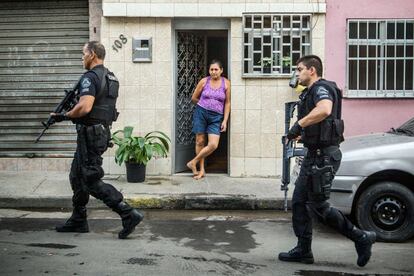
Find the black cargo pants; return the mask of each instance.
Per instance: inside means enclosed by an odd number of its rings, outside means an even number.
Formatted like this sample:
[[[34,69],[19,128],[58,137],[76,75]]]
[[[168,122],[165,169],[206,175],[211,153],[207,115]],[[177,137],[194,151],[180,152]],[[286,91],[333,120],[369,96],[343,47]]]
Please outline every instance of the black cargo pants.
[[[73,207],[85,207],[89,200],[89,195],[101,200],[110,208],[114,207],[123,200],[123,195],[115,188],[111,185],[103,182],[101,179],[104,175],[102,164],[103,158],[100,156],[107,150],[110,138],[110,129],[101,124],[89,126],[78,124],[76,125],[77,133],[77,147],[71,167],[69,178],[73,192],[72,203],[73,201]]]
[[[335,174],[339,168],[341,162],[342,154],[338,146],[332,146],[316,150],[309,150],[303,161],[300,171],[299,176],[296,181],[292,201],[292,221],[295,234],[300,242],[310,242],[312,238],[312,217],[316,217],[316,219],[326,225],[328,225],[344,235],[351,238],[351,232],[354,225],[338,210],[330,206],[327,200],[329,198],[330,188],[323,194],[319,191],[315,192],[312,166],[316,165],[319,167],[326,165],[331,165]]]

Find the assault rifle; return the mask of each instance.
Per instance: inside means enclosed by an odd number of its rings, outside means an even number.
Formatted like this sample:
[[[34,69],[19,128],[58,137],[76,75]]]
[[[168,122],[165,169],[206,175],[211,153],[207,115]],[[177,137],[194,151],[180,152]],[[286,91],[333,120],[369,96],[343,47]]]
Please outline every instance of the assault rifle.
[[[76,100],[78,83],[77,82],[75,86],[73,89],[69,90],[65,90],[65,95],[61,102],[57,105],[53,111],[53,113],[59,113],[66,112],[72,109],[77,102]],[[38,136],[35,141],[36,144],[44,134],[47,129],[56,122],[53,118],[53,117],[49,115],[49,119],[45,122],[41,122],[44,127],[42,131]]]
[[[287,139],[287,134],[290,128],[290,121],[293,116],[295,108],[298,102],[286,102],[285,105],[285,134],[282,138],[283,150],[282,176],[281,182],[282,180],[281,190],[284,191],[284,210],[287,211],[287,201],[288,185],[290,182],[290,158],[297,156],[303,156],[305,152],[305,148],[297,148],[296,143],[292,140]]]

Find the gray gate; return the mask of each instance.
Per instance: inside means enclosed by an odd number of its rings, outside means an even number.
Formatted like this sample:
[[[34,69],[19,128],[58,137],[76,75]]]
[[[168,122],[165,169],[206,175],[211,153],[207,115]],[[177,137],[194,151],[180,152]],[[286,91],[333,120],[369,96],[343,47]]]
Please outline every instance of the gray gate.
[[[53,125],[38,144],[32,143],[42,129],[41,121],[46,120],[49,113],[64,95],[64,89],[71,88],[78,79],[83,71],[81,60],[82,46],[89,38],[89,21],[88,0],[59,1],[53,0],[30,1],[16,0],[14,1],[0,1],[0,156],[65,156],[72,155],[75,147],[75,133],[73,125],[68,122]]]
[[[197,32],[185,31],[178,31],[176,36],[177,42],[176,48],[177,50],[176,85],[175,132],[176,141],[175,142],[175,172],[181,172],[187,170],[186,163],[195,156],[195,137],[192,131],[192,116],[195,105],[191,101],[192,94],[197,84],[206,74],[206,40],[204,34]]]

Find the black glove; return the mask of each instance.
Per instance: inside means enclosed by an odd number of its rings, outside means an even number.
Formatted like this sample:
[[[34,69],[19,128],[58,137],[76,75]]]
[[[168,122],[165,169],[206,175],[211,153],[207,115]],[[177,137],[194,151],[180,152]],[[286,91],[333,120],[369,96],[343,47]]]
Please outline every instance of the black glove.
[[[70,118],[65,114],[67,113],[59,113],[55,114],[51,115],[51,116],[55,122],[61,122],[65,120],[70,120]]]
[[[302,128],[297,121],[289,130],[287,134],[287,138],[290,140],[294,139],[301,135]]]

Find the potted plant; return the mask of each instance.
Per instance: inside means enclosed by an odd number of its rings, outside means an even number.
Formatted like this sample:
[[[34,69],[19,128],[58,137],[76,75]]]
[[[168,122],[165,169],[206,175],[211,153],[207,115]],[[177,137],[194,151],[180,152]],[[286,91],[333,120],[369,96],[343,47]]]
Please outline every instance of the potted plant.
[[[259,61],[263,66],[263,73],[270,74],[271,72],[272,58],[270,57],[263,57],[261,61]]]
[[[291,60],[290,56],[284,56],[282,59],[282,63],[283,73],[289,73],[290,75],[291,71]]]
[[[113,143],[118,146],[118,147],[115,153],[115,162],[120,165],[125,162],[126,168],[127,182],[141,182],[145,181],[146,164],[154,157],[167,157],[169,150],[169,144],[171,141],[169,137],[164,133],[159,131],[153,131],[148,133],[144,136],[133,136],[133,127],[129,126],[125,126],[123,130],[119,130],[112,134],[112,139]]]

